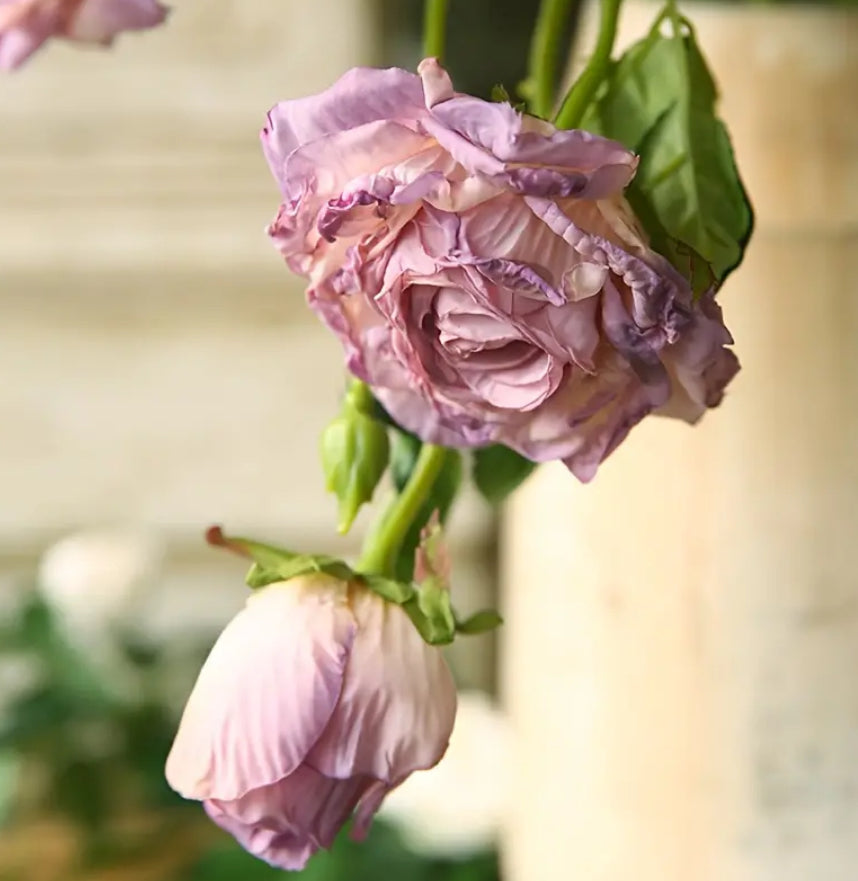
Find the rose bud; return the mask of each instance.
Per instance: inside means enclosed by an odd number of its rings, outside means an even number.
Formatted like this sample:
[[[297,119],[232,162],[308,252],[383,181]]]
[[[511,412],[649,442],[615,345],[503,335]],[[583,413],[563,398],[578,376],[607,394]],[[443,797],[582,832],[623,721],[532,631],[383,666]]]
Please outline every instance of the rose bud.
[[[439,649],[426,645],[402,608],[383,599],[358,582],[350,583],[316,572],[264,587],[251,594],[244,609],[226,626],[205,663],[189,699],[166,766],[168,783],[186,798],[202,800],[210,817],[255,856],[284,869],[300,869],[315,851],[330,846],[339,830],[355,811],[354,836],[362,838],[385,795],[416,770],[433,767],[445,753],[457,709],[454,681]]]
[[[562,130],[509,106],[455,93],[448,75],[434,59],[425,59],[417,76],[400,69],[354,69],[320,95],[280,103],[271,111],[262,134],[264,152],[282,191],[282,206],[268,232],[291,268],[309,279],[308,302],[343,342],[350,371],[368,384],[391,417],[425,441],[458,448],[503,444],[532,461],[562,460],[582,481],[592,479],[599,465],[645,415],[656,412],[693,422],[718,402],[739,366],[712,291],[695,300],[688,283],[648,242],[622,193],[634,175],[638,159],[620,144],[577,130]]]

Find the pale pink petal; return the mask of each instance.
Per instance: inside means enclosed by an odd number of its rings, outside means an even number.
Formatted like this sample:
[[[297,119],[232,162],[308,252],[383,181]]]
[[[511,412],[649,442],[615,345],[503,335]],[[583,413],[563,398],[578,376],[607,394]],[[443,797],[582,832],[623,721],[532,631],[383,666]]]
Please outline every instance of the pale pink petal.
[[[215,823],[234,837],[243,848],[256,857],[278,868],[294,871],[303,869],[310,858],[319,848],[310,838],[299,830],[282,823],[268,825],[261,823],[245,824],[231,815],[221,804],[205,800],[204,807],[208,815]]]
[[[358,805],[350,836],[357,841],[363,841],[368,834],[374,817],[388,793],[396,787],[378,781],[366,792]]]
[[[452,676],[440,650],[425,643],[404,611],[398,606],[387,603],[363,588],[354,590],[352,604],[359,626],[338,705],[324,733],[308,756],[307,762],[327,776],[344,778],[363,773],[389,783],[398,782],[413,771],[434,766],[446,750],[455,717],[456,691]]]
[[[427,108],[431,109],[436,104],[454,97],[454,90],[450,76],[441,66],[436,58],[424,58],[418,66],[418,73],[421,78]]]
[[[245,608],[227,625],[205,663],[189,699],[165,769],[170,785],[187,798],[232,800],[254,789],[279,781],[297,768],[328,723],[342,687],[344,672],[356,630],[343,583],[321,574],[269,586],[252,594]]]
[[[304,844],[309,843],[314,849],[330,847],[341,827],[346,823],[365,794],[373,792],[378,782],[373,778],[361,775],[343,780],[329,778],[303,764],[286,778],[272,785],[253,790],[239,799],[228,801],[213,799],[206,802],[208,812],[243,843],[247,842],[255,854],[277,865],[282,856],[276,852],[287,844],[287,858],[291,860],[293,847],[297,844],[302,854]]]

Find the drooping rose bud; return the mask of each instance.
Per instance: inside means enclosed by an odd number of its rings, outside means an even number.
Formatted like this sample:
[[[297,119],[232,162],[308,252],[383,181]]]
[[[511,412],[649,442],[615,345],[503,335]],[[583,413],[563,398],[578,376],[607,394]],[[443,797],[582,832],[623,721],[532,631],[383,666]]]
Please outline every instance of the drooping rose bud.
[[[19,67],[49,38],[55,36],[78,42],[110,45],[117,34],[123,31],[150,28],[163,22],[168,10],[156,0],[0,0],[0,70],[10,70]]]
[[[249,598],[246,607],[227,625],[205,663],[189,699],[165,769],[170,785],[187,798],[202,800],[210,817],[256,856],[284,869],[300,869],[314,852],[331,845],[340,827],[356,812],[354,836],[363,836],[385,795],[415,770],[432,768],[444,755],[454,723],[456,694],[452,676],[439,650],[423,642],[406,613],[361,585],[316,573],[265,586]]]

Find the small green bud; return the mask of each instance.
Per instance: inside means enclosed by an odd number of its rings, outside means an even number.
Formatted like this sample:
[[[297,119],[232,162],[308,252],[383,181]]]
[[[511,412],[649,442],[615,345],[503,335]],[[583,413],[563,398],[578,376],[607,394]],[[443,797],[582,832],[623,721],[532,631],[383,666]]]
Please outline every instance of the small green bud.
[[[361,506],[370,500],[389,462],[389,443],[386,425],[374,419],[366,400],[372,401],[364,384],[355,382],[347,394],[340,414],[324,430],[321,437],[321,456],[327,490],[336,494],[339,504],[339,518],[338,531],[342,534],[348,532]]]

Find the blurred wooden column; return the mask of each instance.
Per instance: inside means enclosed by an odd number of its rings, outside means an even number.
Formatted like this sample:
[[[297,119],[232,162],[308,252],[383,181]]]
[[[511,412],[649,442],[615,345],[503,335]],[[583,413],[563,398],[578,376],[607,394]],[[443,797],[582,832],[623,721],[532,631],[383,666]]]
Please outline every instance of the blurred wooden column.
[[[517,733],[517,796],[505,845],[509,881],[854,881],[858,874],[858,253],[858,16],[819,5],[801,7],[687,6],[723,90],[723,107],[757,212],[757,232],[745,265],[728,283],[721,297],[743,366],[722,407],[694,428],[656,418],[637,428],[589,487],[579,485],[559,467],[545,467],[519,492],[508,512],[504,536],[506,616],[503,683]],[[623,41],[644,34],[656,7],[633,1],[625,10]]]

